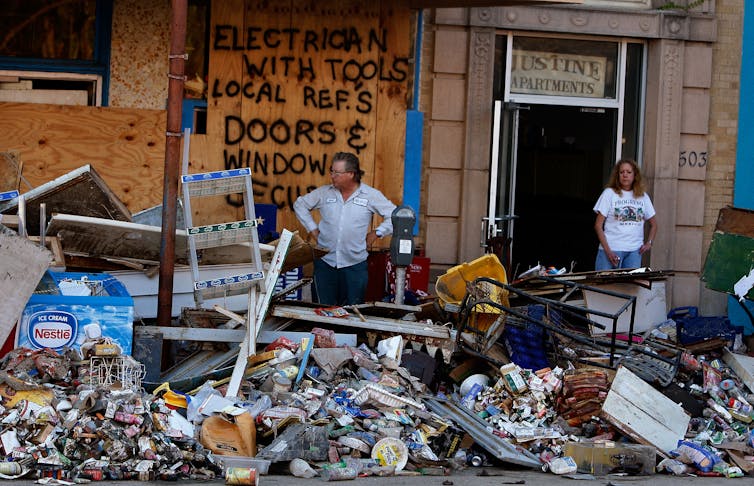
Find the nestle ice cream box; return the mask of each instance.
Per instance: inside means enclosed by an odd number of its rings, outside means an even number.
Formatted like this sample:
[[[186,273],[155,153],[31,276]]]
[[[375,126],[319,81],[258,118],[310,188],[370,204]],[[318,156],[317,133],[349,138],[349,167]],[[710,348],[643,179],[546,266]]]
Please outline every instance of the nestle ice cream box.
[[[34,293],[30,298],[23,312],[17,334],[16,345],[34,349],[49,348],[59,351],[66,347],[81,349],[81,345],[88,339],[105,339],[119,346],[123,354],[131,354],[133,341],[133,300],[123,284],[113,276],[103,273],[48,272],[42,278]]]

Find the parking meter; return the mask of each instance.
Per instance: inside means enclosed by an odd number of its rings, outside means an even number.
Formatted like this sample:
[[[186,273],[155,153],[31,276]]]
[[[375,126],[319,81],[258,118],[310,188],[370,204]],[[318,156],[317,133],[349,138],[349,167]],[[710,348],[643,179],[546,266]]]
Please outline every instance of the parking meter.
[[[406,269],[411,263],[413,259],[414,244],[413,243],[413,229],[416,219],[414,211],[408,206],[399,206],[391,213],[391,219],[393,227],[393,233],[390,244],[391,262],[395,267],[396,275],[395,304],[403,304],[406,273]]]

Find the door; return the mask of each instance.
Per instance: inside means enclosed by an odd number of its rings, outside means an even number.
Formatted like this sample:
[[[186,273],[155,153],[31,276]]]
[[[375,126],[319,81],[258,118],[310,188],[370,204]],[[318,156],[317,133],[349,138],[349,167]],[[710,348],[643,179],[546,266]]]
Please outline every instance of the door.
[[[498,166],[492,168],[490,211],[487,219],[498,223],[497,234],[506,235],[510,244],[511,274],[516,275],[538,264],[576,271],[592,271],[598,243],[593,227],[595,217],[592,208],[601,191],[614,160],[617,125],[617,109],[607,108],[528,104],[507,104],[499,118],[499,147]],[[487,238],[495,235],[488,229]]]

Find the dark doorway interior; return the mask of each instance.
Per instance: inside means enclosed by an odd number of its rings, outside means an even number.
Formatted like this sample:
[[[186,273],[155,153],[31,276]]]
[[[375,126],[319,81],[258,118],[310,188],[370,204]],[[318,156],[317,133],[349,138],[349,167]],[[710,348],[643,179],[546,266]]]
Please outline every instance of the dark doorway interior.
[[[604,185],[609,170],[613,163],[616,127],[616,111],[612,109],[541,105],[530,105],[529,110],[520,110],[515,212],[520,217],[516,220],[513,238],[513,262],[519,273],[537,264],[569,269],[574,261],[573,271],[587,271],[593,269],[598,242],[593,229],[594,215],[592,208]]]

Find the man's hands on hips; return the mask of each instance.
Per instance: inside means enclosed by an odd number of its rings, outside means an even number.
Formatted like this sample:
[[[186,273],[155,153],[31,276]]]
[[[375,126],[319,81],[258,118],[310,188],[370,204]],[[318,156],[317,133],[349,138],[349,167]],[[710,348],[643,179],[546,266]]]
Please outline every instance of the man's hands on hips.
[[[317,229],[312,230],[314,231],[309,232],[307,239],[307,241],[310,241],[317,245],[318,240],[319,230]]]
[[[376,230],[371,230],[373,231],[368,232],[366,236],[366,243],[367,247],[371,247],[374,243],[379,237],[377,234]]]

